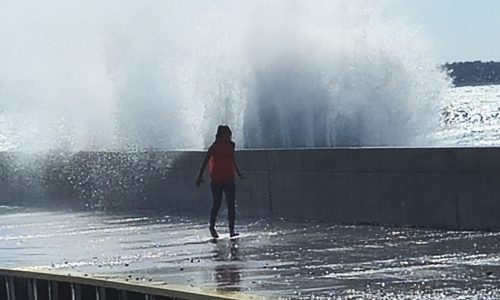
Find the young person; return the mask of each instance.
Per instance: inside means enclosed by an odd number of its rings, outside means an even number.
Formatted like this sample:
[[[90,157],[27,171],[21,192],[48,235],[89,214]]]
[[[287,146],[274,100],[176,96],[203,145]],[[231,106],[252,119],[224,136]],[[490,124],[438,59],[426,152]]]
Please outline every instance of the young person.
[[[199,187],[203,182],[203,173],[208,164],[209,173],[211,181],[211,187],[213,203],[210,215],[210,221],[209,230],[213,238],[218,238],[218,234],[215,228],[216,219],[221,205],[223,192],[225,196],[228,212],[228,218],[230,237],[238,236],[239,234],[235,232],[235,215],[236,211],[235,194],[235,173],[242,179],[243,179],[236,162],[234,154],[235,144],[231,139],[232,133],[229,127],[225,125],[219,125],[217,130],[215,142],[209,148],[202,163],[196,183]]]

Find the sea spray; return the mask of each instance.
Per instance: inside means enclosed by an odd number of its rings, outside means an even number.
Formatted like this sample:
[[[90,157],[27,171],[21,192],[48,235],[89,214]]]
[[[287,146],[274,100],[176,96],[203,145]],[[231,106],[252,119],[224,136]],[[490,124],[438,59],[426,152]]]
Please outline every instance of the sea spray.
[[[391,1],[182,1],[55,1],[48,2],[12,2],[1,9],[0,32],[4,40],[0,49],[0,61],[4,67],[0,72],[0,108],[4,130],[0,140],[4,149],[28,151],[49,150],[66,150],[203,149],[213,140],[214,131],[219,122],[231,125],[238,146],[248,148],[278,148],[354,146],[429,146],[435,142],[428,136],[439,127],[439,97],[449,83],[428,53],[425,39],[412,27],[388,12],[393,6]]]

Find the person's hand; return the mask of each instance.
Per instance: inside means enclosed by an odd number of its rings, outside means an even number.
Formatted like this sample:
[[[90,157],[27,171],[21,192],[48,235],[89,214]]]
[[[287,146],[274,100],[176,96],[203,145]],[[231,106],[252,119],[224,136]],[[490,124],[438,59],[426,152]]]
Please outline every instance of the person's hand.
[[[196,181],[196,186],[198,187],[202,186],[200,185],[203,184],[203,180],[201,176],[199,176]]]
[[[244,178],[242,173],[238,172],[237,174],[240,179],[243,180]]]

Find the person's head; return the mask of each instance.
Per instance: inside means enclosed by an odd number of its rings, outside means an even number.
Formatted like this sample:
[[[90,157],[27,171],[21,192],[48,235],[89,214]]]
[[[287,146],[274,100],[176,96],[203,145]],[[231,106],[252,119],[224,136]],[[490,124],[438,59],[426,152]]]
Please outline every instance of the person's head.
[[[219,125],[217,129],[216,138],[217,139],[223,138],[224,139],[231,139],[232,135],[231,129],[226,125]]]

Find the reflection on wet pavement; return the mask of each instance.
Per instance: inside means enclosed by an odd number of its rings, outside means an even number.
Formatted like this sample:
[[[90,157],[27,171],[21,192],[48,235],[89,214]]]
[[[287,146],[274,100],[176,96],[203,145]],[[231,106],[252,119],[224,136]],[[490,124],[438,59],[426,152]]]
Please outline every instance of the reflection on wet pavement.
[[[216,263],[214,272],[216,285],[217,290],[236,292],[240,292],[241,268],[242,268],[238,252],[238,239],[230,239],[228,243],[222,242],[215,240],[211,241],[215,244],[213,260]]]
[[[119,277],[134,281],[147,281],[160,284],[179,284],[213,290],[248,293],[279,298],[308,299],[312,297],[364,299],[497,299],[500,292],[500,233],[486,232],[460,232],[405,228],[391,228],[364,226],[338,226],[326,223],[310,222],[293,222],[281,220],[239,220],[241,236],[236,239],[229,239],[224,223],[219,226],[221,238],[216,240],[211,239],[204,219],[163,216],[145,213],[111,214],[96,212],[36,211],[20,208],[0,207],[0,267],[35,267],[43,269],[71,270],[97,277]]]

